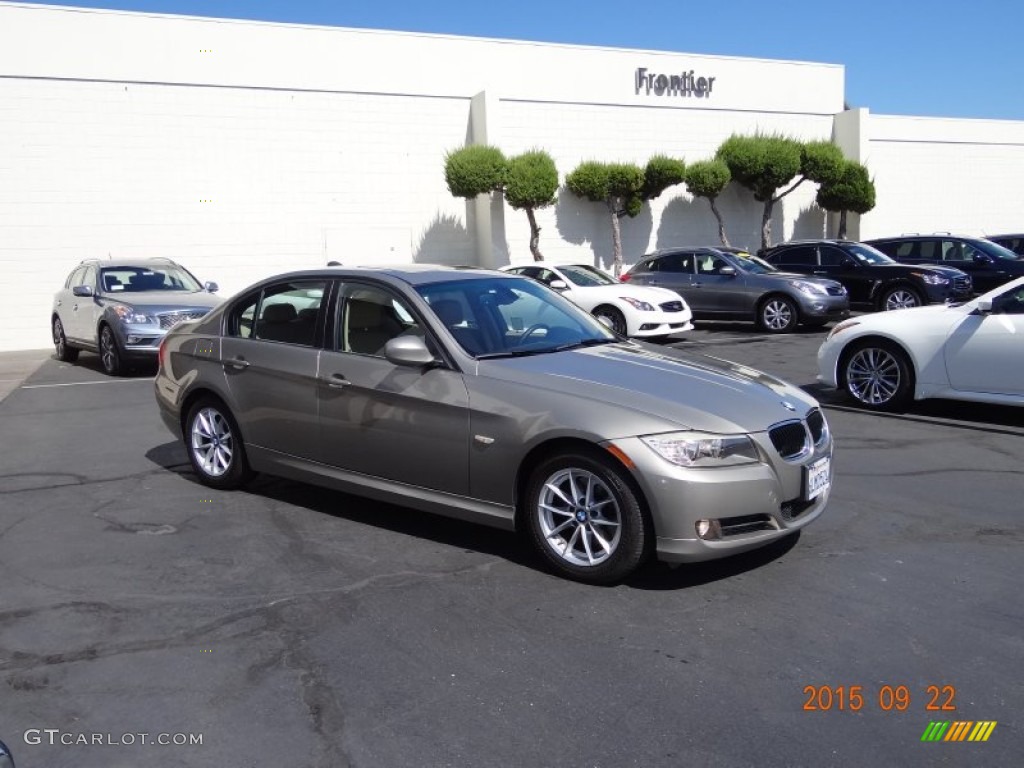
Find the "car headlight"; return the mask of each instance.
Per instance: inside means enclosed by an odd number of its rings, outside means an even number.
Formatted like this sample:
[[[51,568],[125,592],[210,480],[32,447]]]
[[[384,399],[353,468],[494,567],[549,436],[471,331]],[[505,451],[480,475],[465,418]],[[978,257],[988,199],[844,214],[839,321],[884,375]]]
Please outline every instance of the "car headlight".
[[[912,273],[917,277],[923,280],[927,285],[946,285],[951,281],[947,278],[941,275],[932,273]]]
[[[620,297],[620,299],[626,302],[639,311],[654,311],[655,307],[647,302],[630,297]]]
[[[861,323],[857,320],[851,319],[839,323],[833,327],[827,335],[826,340],[830,339],[843,331],[858,325]]]
[[[825,287],[817,283],[800,280],[793,280],[789,283],[798,290],[807,295],[827,296],[828,293]]]
[[[137,324],[143,324],[154,323],[155,321],[152,317],[143,313],[138,313],[131,306],[120,304],[112,304],[109,308],[121,320],[126,323]]]
[[[682,467],[716,467],[755,463],[759,460],[756,448],[752,440],[744,435],[719,435],[697,432],[677,432],[672,433],[640,437],[641,441],[665,460]]]

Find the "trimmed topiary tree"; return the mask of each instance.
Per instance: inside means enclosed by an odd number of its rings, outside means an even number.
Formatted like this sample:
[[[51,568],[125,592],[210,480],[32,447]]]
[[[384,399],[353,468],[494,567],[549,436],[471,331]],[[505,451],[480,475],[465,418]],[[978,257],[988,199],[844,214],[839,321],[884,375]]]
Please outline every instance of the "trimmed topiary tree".
[[[558,172],[554,161],[547,152],[535,149],[511,158],[508,162],[507,176],[504,191],[505,199],[512,208],[526,212],[530,227],[530,249],[535,261],[542,261],[543,257],[539,248],[539,235],[541,230],[536,221],[535,210],[552,205],[555,201],[558,188]]]
[[[831,142],[821,141],[803,143],[795,139],[779,135],[756,134],[752,136],[733,135],[719,147],[716,157],[728,166],[733,179],[753,192],[755,199],[764,203],[761,238],[761,248],[768,248],[771,243],[771,220],[774,204],[793,191],[806,180],[820,183],[832,183],[839,177],[844,160],[840,149]],[[782,192],[777,191],[798,176],[797,180]]]
[[[816,196],[816,203],[825,210],[839,213],[838,238],[845,239],[847,227],[847,212],[851,211],[858,214],[863,214],[873,209],[876,203],[876,190],[873,181],[869,176],[866,167],[856,161],[844,161],[840,175],[834,182],[821,185]]]
[[[471,199],[480,194],[489,193],[501,189],[505,182],[507,173],[507,162],[500,149],[485,145],[470,145],[445,153],[445,177],[448,188],[454,196]]]
[[[723,218],[716,204],[716,200],[731,180],[731,174],[728,166],[722,160],[712,159],[691,164],[686,170],[685,183],[688,190],[693,197],[703,197],[708,200],[712,211],[718,223],[719,237],[722,245],[729,246],[730,244],[726,235]]]
[[[643,169],[634,164],[620,163],[583,162],[566,177],[566,186],[573,194],[591,201],[605,203],[611,216],[613,247],[613,273],[617,278],[622,272],[622,251],[620,219],[625,216],[635,217],[641,210],[644,202],[658,196],[669,186],[681,183],[685,174],[685,166],[682,161],[662,156],[654,156]]]

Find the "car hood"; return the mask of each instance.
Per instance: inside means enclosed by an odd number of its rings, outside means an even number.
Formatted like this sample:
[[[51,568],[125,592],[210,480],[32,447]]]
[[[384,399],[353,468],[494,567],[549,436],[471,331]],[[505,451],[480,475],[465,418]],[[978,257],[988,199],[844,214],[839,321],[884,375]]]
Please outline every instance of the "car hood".
[[[721,359],[643,344],[618,343],[602,346],[515,358],[480,361],[477,374],[518,383],[535,393],[546,391],[594,401],[595,406],[627,410],[650,417],[636,421],[638,429],[648,429],[652,432],[686,428],[726,434],[763,431],[774,424],[805,415],[818,402],[798,388],[762,372]]]
[[[145,308],[152,311],[170,311],[186,309],[209,309],[221,304],[222,298],[205,291],[191,292],[165,291],[145,291],[141,292],[127,292],[105,293],[100,294],[99,298],[103,301],[122,303],[137,308]]]
[[[582,292],[591,297],[599,297],[606,300],[617,299],[626,296],[653,303],[657,305],[663,303],[673,301],[680,301],[682,297],[673,290],[651,286],[645,286],[628,283],[623,283],[618,285],[608,285],[584,287],[574,286],[573,290]]]

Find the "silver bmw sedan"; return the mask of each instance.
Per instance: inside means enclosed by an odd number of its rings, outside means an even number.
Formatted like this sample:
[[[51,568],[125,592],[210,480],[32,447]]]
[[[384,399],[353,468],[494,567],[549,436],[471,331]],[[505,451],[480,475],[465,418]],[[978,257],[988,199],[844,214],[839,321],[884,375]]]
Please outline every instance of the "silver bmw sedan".
[[[817,402],[799,389],[764,373],[719,359],[628,341],[550,288],[527,278],[485,270],[408,265],[394,268],[335,268],[278,275],[251,286],[201,319],[178,325],[160,347],[156,397],[164,423],[184,442],[197,479],[220,490],[240,487],[257,471],[290,478],[424,510],[524,532],[548,565],[563,576],[594,583],[618,582],[651,557],[680,562],[712,559],[757,548],[803,527],[822,513],[830,493],[832,438]]]

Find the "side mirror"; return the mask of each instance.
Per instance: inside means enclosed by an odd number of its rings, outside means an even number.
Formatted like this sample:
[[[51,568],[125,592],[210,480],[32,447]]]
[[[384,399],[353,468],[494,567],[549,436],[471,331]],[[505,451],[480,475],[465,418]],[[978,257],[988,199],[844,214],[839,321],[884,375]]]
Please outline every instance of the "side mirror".
[[[94,294],[93,288],[88,285],[79,285],[73,287],[72,291],[74,296],[79,297],[92,297]]]
[[[557,279],[551,281],[548,285],[553,289],[557,291],[563,291],[568,289],[568,284],[563,280]]]
[[[983,299],[979,299],[976,305],[976,311],[980,314],[991,314],[993,306],[992,300],[988,298]]]
[[[718,270],[718,274],[725,276],[736,276],[737,273],[735,268],[732,266],[723,266]]]
[[[840,266],[845,268],[858,267],[858,262],[853,259],[849,257],[844,257],[841,262]]]
[[[212,293],[216,293],[219,289],[219,285],[215,282],[205,282],[203,287],[206,291]]]
[[[436,362],[434,355],[429,351],[424,340],[417,336],[400,336],[391,339],[386,344],[384,350],[384,356],[390,362],[396,365],[412,367],[422,367]]]
[[[13,759],[6,745],[0,740],[0,768],[15,768]]]
[[[993,263],[993,259],[989,255],[981,253],[975,253],[973,259],[976,264],[982,264],[989,265]]]

